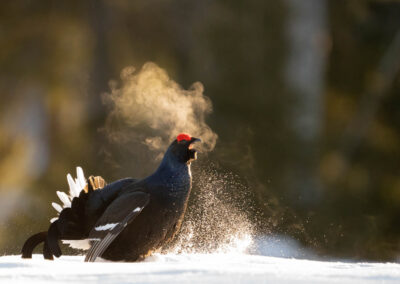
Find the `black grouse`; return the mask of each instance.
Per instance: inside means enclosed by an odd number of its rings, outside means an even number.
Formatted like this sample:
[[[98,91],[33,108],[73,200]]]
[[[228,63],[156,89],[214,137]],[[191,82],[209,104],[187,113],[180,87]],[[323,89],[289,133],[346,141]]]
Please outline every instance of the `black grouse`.
[[[85,261],[93,262],[98,257],[115,261],[135,261],[144,257],[169,242],[179,230],[183,219],[191,189],[191,180],[190,163],[198,157],[192,143],[201,140],[186,134],[179,134],[168,148],[158,169],[151,175],[143,179],[125,178],[106,185],[102,178],[92,176],[85,180],[82,169],[78,167],[76,181],[68,174],[68,182],[70,186],[70,196],[62,192],[57,192],[64,206],[53,203],[53,207],[60,212],[58,218],[53,218],[48,231],[38,233],[30,237],[25,243],[22,249],[22,258],[31,258],[33,249],[43,241],[43,256],[47,259],[53,259],[53,255],[58,257],[62,254],[58,242],[61,240],[75,248],[88,249]]]

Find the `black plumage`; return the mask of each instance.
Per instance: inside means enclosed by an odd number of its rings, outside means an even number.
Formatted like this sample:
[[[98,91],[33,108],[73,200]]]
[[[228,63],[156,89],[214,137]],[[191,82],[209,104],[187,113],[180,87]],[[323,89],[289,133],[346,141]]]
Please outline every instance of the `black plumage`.
[[[84,261],[94,261],[99,256],[108,260],[123,261],[135,261],[147,255],[169,242],[179,230],[186,208],[191,188],[190,162],[196,159],[196,150],[192,148],[193,143],[200,140],[181,133],[172,143],[167,150],[157,170],[151,175],[143,179],[135,179],[129,178],[116,181],[101,188],[95,188],[95,184],[104,183],[100,177],[89,178],[86,190],[82,190],[78,196],[72,199],[71,206],[62,210],[57,220],[51,224],[48,231],[35,234],[26,241],[22,250],[22,257],[31,258],[33,249],[40,243],[44,241],[43,254],[46,259],[53,259],[53,255],[58,257],[62,254],[58,242],[62,240],[87,240],[91,245]]]

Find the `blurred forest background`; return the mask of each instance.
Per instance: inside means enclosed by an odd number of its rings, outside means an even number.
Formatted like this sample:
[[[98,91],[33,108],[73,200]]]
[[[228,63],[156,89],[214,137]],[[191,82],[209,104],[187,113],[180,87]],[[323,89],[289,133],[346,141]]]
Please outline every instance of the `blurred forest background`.
[[[145,62],[152,61],[167,71],[171,78],[187,89],[195,81],[203,82],[204,94],[212,100],[213,110],[206,122],[219,136],[216,147],[211,153],[202,155],[194,170],[212,162],[225,172],[230,172],[240,177],[251,197],[261,233],[289,236],[322,256],[374,260],[399,260],[400,248],[400,3],[396,1],[356,1],[338,0],[214,1],[146,0],[38,1],[0,1],[0,250],[1,254],[18,253],[24,241],[31,233],[46,229],[49,219],[56,214],[50,203],[57,200],[55,190],[67,190],[65,175],[79,165],[89,174],[103,175],[107,181],[127,176],[141,177],[153,171],[158,162],[151,158],[138,162],[136,145],[112,143],[103,132],[109,112],[100,95],[110,91],[109,80],[119,81],[121,70],[127,66],[141,67]]]

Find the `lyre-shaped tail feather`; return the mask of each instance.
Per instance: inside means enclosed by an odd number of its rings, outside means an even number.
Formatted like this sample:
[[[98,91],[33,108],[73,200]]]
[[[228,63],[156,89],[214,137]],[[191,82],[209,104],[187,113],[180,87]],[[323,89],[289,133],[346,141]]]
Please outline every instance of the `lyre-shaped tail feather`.
[[[35,247],[41,243],[44,242],[47,236],[47,232],[45,230],[44,232],[40,232],[31,236],[31,237],[26,240],[23,246],[21,251],[22,255],[22,258],[32,258],[32,253]]]

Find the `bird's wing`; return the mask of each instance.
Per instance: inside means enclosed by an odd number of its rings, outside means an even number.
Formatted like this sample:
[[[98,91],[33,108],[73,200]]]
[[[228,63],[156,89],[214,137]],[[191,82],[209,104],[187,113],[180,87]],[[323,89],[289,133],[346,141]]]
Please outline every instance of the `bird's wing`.
[[[105,211],[89,234],[89,238],[93,243],[85,258],[85,262],[94,262],[97,257],[102,255],[111,243],[136,216],[138,216],[143,209],[148,203],[150,199],[149,194],[141,192],[133,192],[121,196],[114,200]]]

